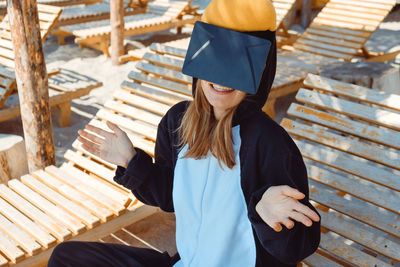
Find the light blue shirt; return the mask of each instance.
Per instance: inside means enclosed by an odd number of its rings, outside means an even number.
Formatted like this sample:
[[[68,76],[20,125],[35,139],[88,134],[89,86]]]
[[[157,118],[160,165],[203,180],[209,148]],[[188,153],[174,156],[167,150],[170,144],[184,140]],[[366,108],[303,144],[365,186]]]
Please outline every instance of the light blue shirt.
[[[173,267],[215,267],[219,266],[240,267],[255,266],[256,254],[256,247],[251,224],[247,216],[247,207],[241,185],[240,160],[239,154],[241,142],[240,135],[240,125],[232,128],[236,164],[231,170],[222,163],[223,169],[219,165],[218,160],[210,153],[207,158],[197,160],[190,158],[181,158],[187,150],[187,144],[179,153],[174,172],[173,196],[174,208],[176,216],[176,236],[177,248],[181,258]]]

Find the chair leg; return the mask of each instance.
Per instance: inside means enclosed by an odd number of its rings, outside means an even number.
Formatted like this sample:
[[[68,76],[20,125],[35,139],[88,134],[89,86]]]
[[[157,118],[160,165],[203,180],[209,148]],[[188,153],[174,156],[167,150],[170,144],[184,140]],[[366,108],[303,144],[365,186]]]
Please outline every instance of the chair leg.
[[[54,114],[56,115],[57,121],[57,125],[60,127],[65,127],[70,125],[71,106],[71,102],[69,101],[62,103],[54,107]]]

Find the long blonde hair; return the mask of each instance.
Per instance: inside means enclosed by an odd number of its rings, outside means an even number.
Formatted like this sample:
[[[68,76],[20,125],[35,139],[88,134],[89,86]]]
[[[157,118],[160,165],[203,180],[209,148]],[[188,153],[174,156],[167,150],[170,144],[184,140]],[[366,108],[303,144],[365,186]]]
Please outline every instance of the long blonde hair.
[[[205,158],[210,151],[218,160],[221,167],[223,162],[228,168],[232,169],[235,164],[235,155],[233,147],[232,126],[232,120],[237,106],[230,108],[225,112],[220,120],[217,120],[214,115],[213,109],[203,92],[200,79],[197,81],[194,99],[189,105],[182,119],[181,125],[178,129],[180,137],[180,148],[183,148],[184,145],[188,144],[188,149],[183,157],[198,159]]]

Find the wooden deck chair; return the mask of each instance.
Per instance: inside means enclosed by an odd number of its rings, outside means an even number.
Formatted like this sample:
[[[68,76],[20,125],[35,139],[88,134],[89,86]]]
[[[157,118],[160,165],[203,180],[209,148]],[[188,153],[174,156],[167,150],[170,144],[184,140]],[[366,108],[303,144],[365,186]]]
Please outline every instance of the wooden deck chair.
[[[187,1],[171,1],[173,2],[158,1],[150,2],[147,6],[147,10],[145,14],[141,14],[125,17],[125,28],[124,35],[127,36],[137,35],[165,30],[176,27],[180,28],[186,24],[194,23],[198,18],[196,11],[190,6],[191,0]],[[86,46],[94,48],[101,51],[107,56],[109,56],[109,50],[108,52],[111,30],[109,20],[104,20],[102,21],[92,22],[61,27],[58,30],[65,35],[72,35],[76,36],[75,42],[83,47]]]
[[[278,47],[285,45],[291,44],[297,37],[295,35],[288,33],[288,26],[293,23],[296,17],[297,1],[295,0],[273,0],[272,3],[274,5],[276,13],[277,33],[277,43]]]
[[[277,74],[274,85],[277,89],[277,97],[296,92],[307,73],[316,73],[319,66],[338,60],[349,61],[355,58],[362,60],[373,61],[387,61],[395,58],[400,51],[385,54],[381,53],[379,54],[370,52],[366,49],[365,44],[391,10],[395,4],[395,0],[385,0],[377,2],[366,0],[351,0],[347,1],[343,0],[330,0],[318,14],[304,33],[294,42],[292,47],[285,47],[284,51],[278,54],[278,63]],[[273,107],[276,98],[269,98],[269,104],[265,106],[265,111],[272,116],[274,115]]]
[[[63,7],[65,6],[84,5],[89,5],[93,4],[100,3],[103,1],[101,0],[37,0],[38,4],[43,4],[57,6]]]
[[[391,94],[325,78],[310,74],[306,78],[302,87],[295,97],[300,104],[292,103],[288,111],[291,118],[284,118],[281,124],[290,134],[301,151],[308,171],[310,190],[310,198],[320,214],[322,226],[321,242],[317,252],[304,261],[308,266],[397,266],[400,261],[400,115],[400,95]]]
[[[98,3],[87,6],[72,6],[64,7],[61,15],[53,31],[54,32],[61,26],[70,25],[87,22],[99,20],[110,19],[110,3]],[[144,13],[146,9],[145,5],[132,8],[132,0],[124,0],[125,16],[133,15],[135,14]],[[60,44],[63,44],[63,40],[59,41]],[[55,34],[59,37],[60,35]]]
[[[0,85],[0,109],[7,98],[16,88],[16,84],[14,72],[14,55],[13,46],[11,38],[10,28],[8,18],[6,15],[3,20],[0,24],[0,74],[2,81]],[[61,12],[61,8],[45,5],[38,5],[38,12],[40,23],[40,28],[42,41],[44,41],[51,30],[59,17]]]

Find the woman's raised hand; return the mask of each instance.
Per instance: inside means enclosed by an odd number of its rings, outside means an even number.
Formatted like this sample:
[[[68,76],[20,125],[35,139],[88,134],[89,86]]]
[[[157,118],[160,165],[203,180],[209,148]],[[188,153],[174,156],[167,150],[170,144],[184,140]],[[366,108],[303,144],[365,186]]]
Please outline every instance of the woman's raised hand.
[[[297,201],[305,197],[305,195],[296,189],[285,185],[281,186],[272,186],[266,190],[261,199],[256,206],[256,211],[266,224],[278,232],[282,230],[282,224],[286,226],[289,229],[293,228],[294,224],[293,220],[302,223],[307,226],[311,226],[313,221],[318,222],[319,218],[318,214],[305,205]]]
[[[126,133],[122,130],[116,125],[112,123],[107,121],[107,126],[114,132],[109,132],[99,128],[91,125],[87,125],[84,130],[79,130],[78,133],[79,135],[78,140],[82,143],[82,147],[94,155],[104,160],[109,162],[126,168],[129,162],[136,153],[136,152],[131,142]],[[96,135],[91,133],[90,132],[96,133]]]

